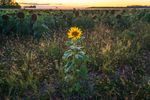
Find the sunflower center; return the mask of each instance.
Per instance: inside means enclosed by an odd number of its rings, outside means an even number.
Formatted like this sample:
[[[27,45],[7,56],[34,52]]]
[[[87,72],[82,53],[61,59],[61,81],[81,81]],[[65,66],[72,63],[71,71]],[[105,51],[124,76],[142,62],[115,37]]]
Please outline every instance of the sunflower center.
[[[77,32],[72,32],[72,36],[75,37],[77,37],[79,33]]]

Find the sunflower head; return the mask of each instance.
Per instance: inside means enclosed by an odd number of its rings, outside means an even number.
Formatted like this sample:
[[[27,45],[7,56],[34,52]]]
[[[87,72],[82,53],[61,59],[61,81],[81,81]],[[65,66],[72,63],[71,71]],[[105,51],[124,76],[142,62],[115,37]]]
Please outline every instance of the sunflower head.
[[[81,38],[82,33],[81,29],[80,29],[77,27],[71,27],[67,34],[68,34],[68,38],[73,39],[71,40],[76,40]]]
[[[150,87],[150,81],[149,79],[148,84]]]

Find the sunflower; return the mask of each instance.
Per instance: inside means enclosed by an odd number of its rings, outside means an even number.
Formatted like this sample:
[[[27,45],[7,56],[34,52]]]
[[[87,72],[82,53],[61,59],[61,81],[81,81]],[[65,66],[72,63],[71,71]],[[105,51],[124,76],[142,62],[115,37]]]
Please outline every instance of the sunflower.
[[[73,39],[71,40],[76,40],[81,38],[82,33],[81,29],[80,29],[77,27],[71,27],[67,34],[68,34],[68,38]]]
[[[150,87],[150,81],[149,79],[148,84]]]

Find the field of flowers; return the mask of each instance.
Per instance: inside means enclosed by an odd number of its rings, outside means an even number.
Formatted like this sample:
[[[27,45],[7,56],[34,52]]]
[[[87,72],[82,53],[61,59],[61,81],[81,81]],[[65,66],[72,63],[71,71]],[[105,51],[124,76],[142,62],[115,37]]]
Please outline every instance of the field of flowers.
[[[74,10],[67,11],[57,10],[58,11],[50,10],[1,10],[0,13],[0,100],[149,100],[150,98],[150,10],[145,9],[141,10],[132,9],[130,10],[88,10]]]

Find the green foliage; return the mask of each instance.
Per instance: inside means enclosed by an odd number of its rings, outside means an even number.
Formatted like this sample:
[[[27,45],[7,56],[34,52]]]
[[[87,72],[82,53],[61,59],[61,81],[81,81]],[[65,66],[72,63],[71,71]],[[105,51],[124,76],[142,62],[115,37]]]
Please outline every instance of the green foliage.
[[[150,50],[150,35],[149,34],[145,34],[143,37],[144,43],[143,41],[143,45],[146,49]]]
[[[29,69],[28,62],[25,62],[21,64],[22,65],[18,67],[16,64],[12,64],[9,69],[7,65],[8,64],[2,63],[1,66],[1,81],[0,83],[1,89],[0,93],[2,94],[1,97],[2,98],[4,98],[4,96],[8,96],[10,98],[14,98],[18,96],[22,96],[20,94],[24,95],[24,96],[26,95],[25,92],[33,92],[33,94],[37,93],[38,91],[37,92],[39,81],[38,83],[38,78],[34,76],[33,72]],[[26,56],[28,56],[27,54]]]
[[[94,26],[101,24],[102,24],[111,28],[113,28],[117,30],[119,29],[123,31],[127,29],[130,29],[131,25],[133,27],[137,25],[140,21],[144,21],[145,23],[149,23],[149,11],[147,10],[140,10],[137,12],[133,10],[129,11],[122,11],[124,12],[118,11],[89,11],[90,13],[85,12],[87,11],[75,11],[77,10],[71,11],[50,11],[52,12],[44,11],[31,11],[24,10],[20,11],[23,12],[25,16],[25,18],[20,20],[17,18],[16,20],[17,12],[19,12],[15,10],[13,11],[3,11],[0,13],[1,17],[3,15],[7,15],[9,18],[9,20],[5,21],[0,18],[1,25],[0,26],[2,30],[2,34],[9,35],[17,34],[24,35],[36,35],[36,37],[41,37],[41,35],[46,31],[40,31],[46,29],[42,26],[45,25],[49,28],[49,30],[45,32],[53,33],[52,32],[64,30],[72,26],[76,26],[80,27],[84,29],[88,29],[90,30],[94,28]],[[36,14],[38,19],[33,23],[32,24],[31,16],[34,14]],[[37,31],[39,32],[34,32]]]
[[[1,10],[0,13],[0,99],[4,100],[7,99],[13,100],[24,99],[39,99],[43,100],[50,99],[54,100],[59,99],[72,100],[77,99],[77,100],[81,99],[85,100],[92,99],[108,100],[113,99],[125,100],[130,99],[136,100],[140,99],[149,100],[150,87],[150,73],[149,69],[150,61],[150,52],[149,54],[150,46],[150,37],[149,10],[136,10],[129,10],[107,11],[109,10],[101,11],[81,11],[76,10],[72,11],[34,10]],[[75,41],[70,41],[66,42],[66,32],[69,27],[74,25],[83,28],[85,38],[83,42],[82,40]]]
[[[146,13],[143,19],[147,22],[150,23],[150,13]]]
[[[85,91],[81,89],[83,89],[83,84],[81,84],[83,80],[84,81],[88,79],[87,73],[88,74],[87,64],[88,58],[83,50],[83,47],[77,45],[79,44],[81,40],[72,41],[74,40],[70,41],[66,42],[66,45],[69,46],[69,50],[65,51],[64,56],[63,54],[63,58],[66,64],[65,63],[64,70],[65,75],[64,79],[70,87],[67,88],[69,94],[69,92],[71,93],[75,92],[76,94],[76,92],[80,94],[82,90],[83,91]]]
[[[94,26],[94,20],[93,22],[92,18],[88,17],[83,16],[85,17],[79,17],[74,19],[73,21],[73,25],[76,26],[80,27],[84,29],[92,29]]]

